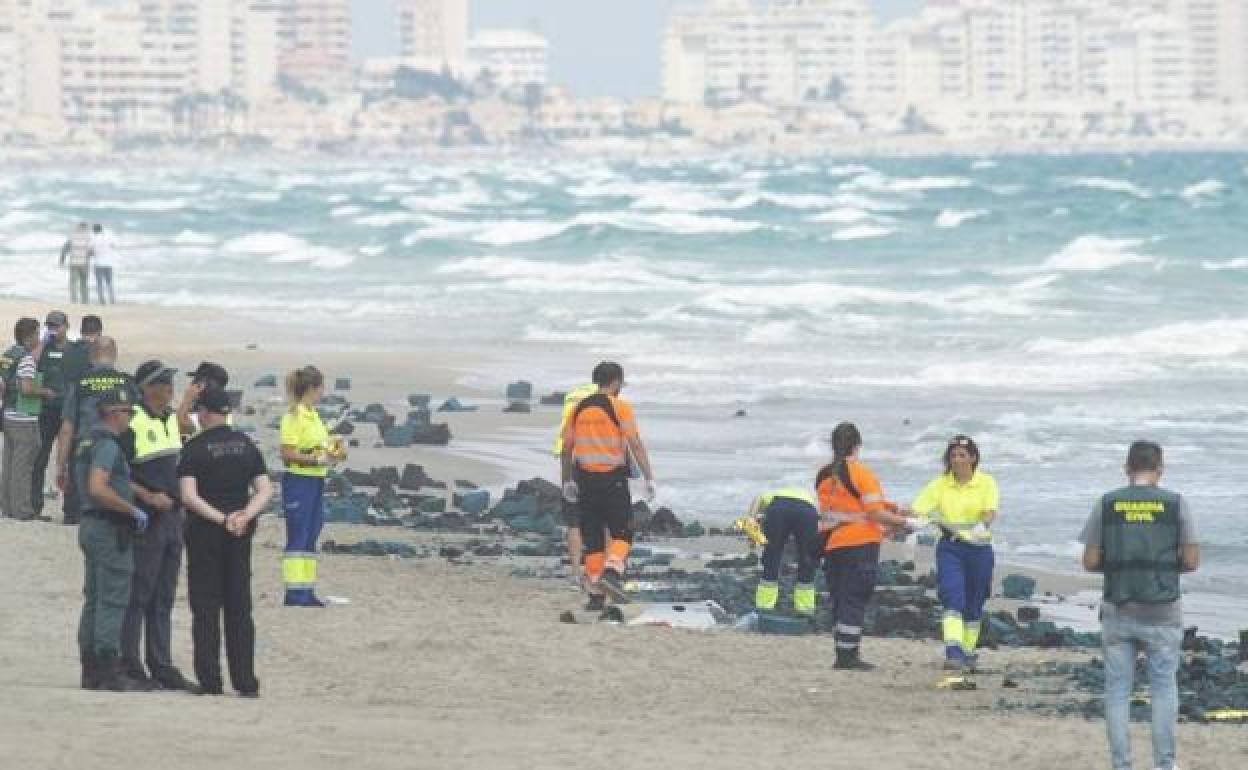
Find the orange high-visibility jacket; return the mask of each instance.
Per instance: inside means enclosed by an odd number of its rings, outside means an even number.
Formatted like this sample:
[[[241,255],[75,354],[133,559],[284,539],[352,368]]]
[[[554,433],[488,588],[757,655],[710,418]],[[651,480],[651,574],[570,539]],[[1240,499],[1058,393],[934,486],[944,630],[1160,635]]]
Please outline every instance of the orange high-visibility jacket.
[[[834,474],[819,482],[818,493],[821,513],[862,514],[890,510],[893,506],[885,500],[883,491],[875,474],[863,463],[850,459],[848,465],[850,478],[861,497],[855,497]],[[883,528],[875,521],[845,523],[833,530],[826,542],[826,551],[883,542]]]
[[[638,437],[638,432],[632,407],[622,399],[608,396],[619,423],[618,427],[606,410],[594,405],[578,407],[579,411],[568,423],[564,436],[564,447],[571,447],[575,464],[582,470],[591,473],[605,473],[628,468],[628,437]]]

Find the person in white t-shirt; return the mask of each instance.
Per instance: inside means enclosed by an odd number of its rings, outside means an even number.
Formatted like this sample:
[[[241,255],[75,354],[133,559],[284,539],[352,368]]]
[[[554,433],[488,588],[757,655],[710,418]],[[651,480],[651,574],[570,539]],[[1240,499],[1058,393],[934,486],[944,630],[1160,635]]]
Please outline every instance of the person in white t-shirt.
[[[116,304],[113,276],[117,253],[117,242],[111,233],[106,233],[101,224],[95,224],[93,228],[93,236],[94,270],[98,298],[100,304]],[[107,288],[107,300],[105,293]]]

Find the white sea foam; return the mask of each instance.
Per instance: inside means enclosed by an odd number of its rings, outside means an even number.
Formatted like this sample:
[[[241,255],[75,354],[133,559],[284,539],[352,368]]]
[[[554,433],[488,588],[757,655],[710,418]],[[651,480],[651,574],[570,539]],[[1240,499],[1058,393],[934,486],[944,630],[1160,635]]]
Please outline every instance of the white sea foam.
[[[129,201],[117,200],[82,200],[65,202],[67,207],[76,209],[126,211],[141,212],[167,212],[181,210],[190,206],[187,200],[182,198],[174,198],[170,199],[153,199]]]
[[[355,217],[363,213],[364,209],[356,205],[342,205],[336,207],[331,210],[330,214],[332,218],[342,219]]]
[[[40,212],[34,212],[18,210],[10,210],[0,217],[0,228],[9,228],[43,221],[49,218],[47,214]]]
[[[353,255],[333,249],[319,246],[305,246],[275,254],[269,255],[268,262],[276,264],[306,263],[313,267],[326,270],[338,270],[349,266],[356,260]]]
[[[224,244],[224,250],[229,253],[242,254],[275,255],[289,253],[306,247],[306,243],[298,238],[281,232],[260,232],[238,237],[231,239]]]
[[[840,207],[860,208],[872,212],[884,212],[891,213],[908,211],[909,206],[903,202],[882,199],[854,193],[840,193],[831,198],[831,204]]]
[[[842,207],[811,216],[809,220],[813,222],[840,224],[854,224],[872,219],[873,215],[869,212],[860,208],[850,207]]]
[[[908,194],[919,194],[935,190],[945,190],[972,187],[973,181],[964,177],[949,176],[899,177],[892,177],[873,171],[861,175],[843,184],[841,188],[846,191],[886,192]]]
[[[363,255],[368,256],[376,256],[385,253],[388,248],[384,245],[376,245],[372,246],[364,246],[359,248],[359,252]]]
[[[35,232],[22,234],[8,240],[6,246],[7,250],[18,252],[59,250],[68,238],[66,233],[42,232]]]
[[[278,191],[253,191],[245,195],[246,199],[257,202],[276,202],[280,201],[282,197],[282,193]]]
[[[981,209],[971,210],[945,209],[939,214],[934,223],[936,227],[943,228],[956,228],[967,222],[987,216],[989,212]]]
[[[213,236],[187,229],[183,229],[170,240],[176,244],[186,246],[209,246],[217,243],[217,239]]]
[[[442,265],[434,270],[438,275],[455,276],[474,276],[500,282],[504,288],[517,291],[611,293],[659,290],[673,290],[686,289],[691,286],[690,281],[646,260],[621,258],[596,260],[580,269],[570,270],[565,262],[531,260],[498,256],[462,259]]]
[[[1248,270],[1248,257],[1239,257],[1233,259],[1222,261],[1202,261],[1201,265],[1203,270],[1212,271],[1243,270]]]
[[[846,241],[883,238],[893,234],[894,230],[888,227],[877,225],[856,225],[839,230],[832,234],[831,239],[839,241]]]
[[[1201,198],[1215,196],[1226,190],[1227,187],[1225,183],[1217,179],[1210,178],[1188,186],[1180,193],[1182,197],[1190,201],[1194,201]]]
[[[478,186],[470,184],[457,191],[435,192],[407,195],[400,198],[400,203],[407,208],[417,211],[441,212],[450,213],[462,212],[474,207],[487,206],[493,201],[488,193]]]
[[[355,220],[356,224],[364,226],[381,228],[394,226],[399,224],[410,223],[413,219],[413,215],[408,212],[385,212],[361,217]]]
[[[1248,354],[1248,319],[1178,322],[1126,335],[1114,335],[1076,341],[1053,339],[1041,339],[1028,344],[1028,350],[1039,353],[1081,357],[1097,357],[1120,356],[1125,358],[1142,357],[1204,358],[1217,359]]]
[[[1098,235],[1087,235],[1079,237],[1048,258],[1044,264],[1046,269],[1069,271],[1102,271],[1132,264],[1156,264],[1156,259],[1137,254],[1130,250],[1143,245],[1147,241],[1136,239],[1109,238]]]
[[[1148,190],[1137,185],[1128,180],[1116,178],[1094,177],[1080,177],[1063,180],[1064,186],[1120,193],[1129,195],[1142,199],[1152,198],[1152,193]]]
[[[349,201],[351,197],[349,194],[341,193],[335,193],[327,197],[326,201],[331,204],[341,204]]]
[[[502,220],[487,222],[460,222],[428,218],[429,226],[408,235],[404,242],[408,245],[424,240],[468,240],[487,245],[500,246],[515,245],[546,240],[580,227],[613,227],[626,230],[684,235],[734,234],[750,232],[761,227],[760,223],[680,212],[629,212],[613,212],[583,213],[569,220],[559,222],[544,220]]]
[[[971,167],[974,170],[983,170],[996,168],[999,164],[995,161],[986,159],[981,159],[972,162]]]

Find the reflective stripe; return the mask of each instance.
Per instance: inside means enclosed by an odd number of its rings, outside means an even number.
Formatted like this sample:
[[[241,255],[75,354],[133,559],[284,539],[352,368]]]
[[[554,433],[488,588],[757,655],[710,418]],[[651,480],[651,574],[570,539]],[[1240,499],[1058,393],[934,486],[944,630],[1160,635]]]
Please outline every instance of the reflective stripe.
[[[851,635],[860,636],[862,632],[862,628],[860,627],[841,624],[838,624],[836,628],[836,632],[839,633]]]
[[[870,494],[862,495],[861,501],[864,505],[882,502],[884,499],[882,495]]]
[[[615,455],[597,454],[576,455],[576,463],[582,466],[597,465],[612,468],[625,467],[623,459]]]
[[[836,648],[843,650],[853,650],[858,649],[860,645],[856,642],[849,642],[837,640],[836,644]]]
[[[942,614],[942,618],[956,618],[960,621],[962,618],[962,613],[959,611],[950,609],[946,609]]]
[[[577,439],[575,449],[583,449],[587,451],[598,450],[602,449],[615,450],[624,448],[624,441],[602,437],[592,437],[583,439]]]

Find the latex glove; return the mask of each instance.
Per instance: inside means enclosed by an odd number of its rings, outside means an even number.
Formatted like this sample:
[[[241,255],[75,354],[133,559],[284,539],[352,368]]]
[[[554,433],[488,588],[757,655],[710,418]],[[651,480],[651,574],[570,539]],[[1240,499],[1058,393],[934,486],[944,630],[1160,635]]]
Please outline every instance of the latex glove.
[[[563,484],[562,491],[563,499],[570,504],[576,504],[579,499],[579,487],[575,481],[568,481]]]
[[[986,542],[991,539],[991,532],[987,526],[982,522],[977,524],[970,530],[969,535],[973,540],[981,542]]]
[[[137,507],[132,509],[132,514],[135,520],[135,530],[137,534],[144,534],[148,528],[150,521],[150,515]]]
[[[655,481],[650,480],[645,483],[645,496],[644,498],[647,503],[653,503],[657,496],[657,486]]]

